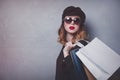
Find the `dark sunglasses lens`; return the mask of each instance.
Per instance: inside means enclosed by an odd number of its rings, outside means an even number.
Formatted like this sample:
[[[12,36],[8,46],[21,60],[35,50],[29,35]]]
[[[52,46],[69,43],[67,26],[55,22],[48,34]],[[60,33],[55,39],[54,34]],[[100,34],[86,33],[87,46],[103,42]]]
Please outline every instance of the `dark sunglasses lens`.
[[[72,20],[73,19],[68,17],[64,19],[65,22],[69,24],[73,21],[75,22],[73,23],[78,25],[80,22],[80,18],[76,18]]]
[[[64,21],[69,24],[73,21],[72,20],[71,18],[65,18],[65,20]]]
[[[80,20],[81,19],[78,18],[74,19],[74,23],[77,24],[81,23],[80,22]]]

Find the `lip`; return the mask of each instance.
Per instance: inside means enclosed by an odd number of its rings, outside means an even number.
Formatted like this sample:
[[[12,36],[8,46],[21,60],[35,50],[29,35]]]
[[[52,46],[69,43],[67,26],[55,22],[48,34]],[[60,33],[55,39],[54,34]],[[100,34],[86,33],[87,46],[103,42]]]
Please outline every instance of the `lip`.
[[[70,26],[69,28],[70,30],[74,30],[76,28],[74,26]]]

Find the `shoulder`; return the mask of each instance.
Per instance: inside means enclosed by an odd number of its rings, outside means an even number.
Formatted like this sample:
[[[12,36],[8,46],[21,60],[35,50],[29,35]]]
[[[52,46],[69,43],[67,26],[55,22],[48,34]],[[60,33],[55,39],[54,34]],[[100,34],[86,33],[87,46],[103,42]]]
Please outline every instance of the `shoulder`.
[[[90,41],[84,40],[79,40],[76,44],[77,46],[82,47],[86,46],[89,42]]]
[[[78,42],[84,45],[84,46],[88,44],[90,42],[86,40],[79,40]]]

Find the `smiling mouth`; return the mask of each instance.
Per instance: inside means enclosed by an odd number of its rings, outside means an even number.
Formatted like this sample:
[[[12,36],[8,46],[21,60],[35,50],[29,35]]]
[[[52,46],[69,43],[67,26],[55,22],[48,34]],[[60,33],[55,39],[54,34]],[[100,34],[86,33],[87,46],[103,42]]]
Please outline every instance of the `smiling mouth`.
[[[74,26],[70,26],[69,28],[70,30],[74,30],[76,28]]]

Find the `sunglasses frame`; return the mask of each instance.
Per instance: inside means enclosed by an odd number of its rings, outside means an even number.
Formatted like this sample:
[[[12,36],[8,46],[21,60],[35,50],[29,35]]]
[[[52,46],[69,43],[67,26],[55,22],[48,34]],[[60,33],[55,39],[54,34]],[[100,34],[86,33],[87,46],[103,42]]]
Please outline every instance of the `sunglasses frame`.
[[[80,18],[78,18],[78,17],[73,19],[70,17],[65,17],[64,20],[65,23],[70,24],[71,24],[73,20],[74,24],[79,25],[80,23]]]

